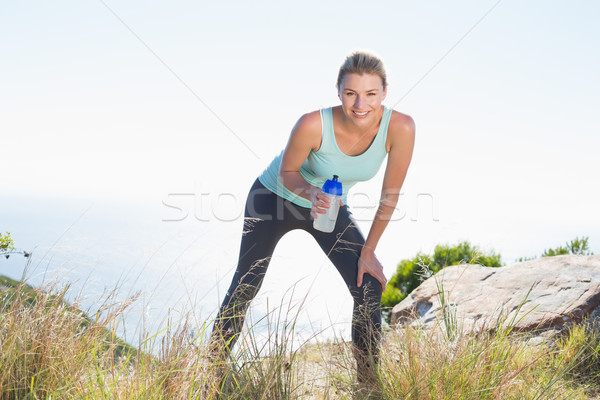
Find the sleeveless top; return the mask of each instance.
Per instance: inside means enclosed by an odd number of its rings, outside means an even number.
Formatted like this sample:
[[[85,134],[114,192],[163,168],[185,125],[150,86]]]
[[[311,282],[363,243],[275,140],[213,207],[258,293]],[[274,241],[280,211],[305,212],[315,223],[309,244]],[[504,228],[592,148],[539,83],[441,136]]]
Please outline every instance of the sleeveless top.
[[[332,108],[320,109],[322,128],[322,138],[321,145],[318,151],[311,150],[308,156],[299,171],[308,183],[320,188],[327,179],[332,179],[333,175],[338,175],[338,180],[342,183],[343,191],[342,200],[346,205],[348,192],[357,182],[369,180],[376,175],[387,153],[385,146],[389,121],[393,110],[385,105],[378,132],[369,147],[362,154],[354,156],[347,155],[340,150],[335,139],[332,114]],[[295,194],[282,184],[278,176],[283,151],[275,157],[258,178],[267,189],[299,206],[311,209],[312,205],[309,200]]]

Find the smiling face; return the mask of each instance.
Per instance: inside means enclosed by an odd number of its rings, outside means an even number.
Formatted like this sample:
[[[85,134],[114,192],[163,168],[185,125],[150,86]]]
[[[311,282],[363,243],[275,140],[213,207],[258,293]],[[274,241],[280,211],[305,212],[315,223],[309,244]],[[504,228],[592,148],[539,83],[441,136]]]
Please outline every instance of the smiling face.
[[[369,125],[378,120],[379,113],[382,102],[385,98],[387,93],[387,89],[383,85],[381,77],[374,74],[364,74],[348,73],[343,78],[340,85],[338,95],[342,103],[342,108],[346,117],[354,123],[360,126]]]

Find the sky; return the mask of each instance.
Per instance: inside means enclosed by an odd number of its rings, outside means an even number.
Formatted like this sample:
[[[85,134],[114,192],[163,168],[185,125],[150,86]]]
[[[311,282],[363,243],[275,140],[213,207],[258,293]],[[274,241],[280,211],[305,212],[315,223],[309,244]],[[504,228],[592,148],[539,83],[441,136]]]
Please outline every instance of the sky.
[[[256,2],[128,1],[0,2],[0,167],[3,173],[0,188],[0,232],[10,231],[21,249],[60,243],[62,233],[87,212],[91,217],[85,228],[114,239],[113,220],[105,216],[112,208],[133,216],[126,230],[131,236],[144,237],[150,224],[156,231],[190,233],[190,252],[218,254],[227,266],[236,260],[244,199],[255,178],[286,143],[291,128],[303,113],[340,103],[335,88],[338,67],[353,49],[370,50],[384,59],[390,84],[385,104],[414,118],[417,131],[415,150],[397,213],[380,241],[376,252],[390,278],[400,260],[433,250],[436,244],[468,240],[486,250],[500,252],[505,263],[535,255],[579,236],[589,236],[592,251],[600,253],[600,214],[597,209],[600,134],[595,114],[600,105],[598,1],[439,1],[315,2]],[[317,281],[327,261],[301,232],[293,232],[278,245],[264,293],[286,281],[286,264],[296,266]],[[348,201],[366,235],[383,178],[383,170],[371,181],[357,185]],[[44,236],[35,228],[37,219],[51,214],[57,217]],[[213,277],[211,264],[198,266]],[[51,205],[62,205],[61,210],[42,211]],[[306,267],[308,256],[318,267]],[[332,274],[320,280],[338,279]]]

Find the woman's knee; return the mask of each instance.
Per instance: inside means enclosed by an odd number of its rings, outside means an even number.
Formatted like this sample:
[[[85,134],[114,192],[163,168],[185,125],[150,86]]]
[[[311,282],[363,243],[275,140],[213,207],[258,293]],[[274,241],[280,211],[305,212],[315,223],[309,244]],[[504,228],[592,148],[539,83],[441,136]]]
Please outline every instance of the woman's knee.
[[[358,304],[375,304],[380,305],[382,294],[382,290],[381,283],[375,278],[369,274],[363,274],[363,282],[360,288],[356,286],[350,289],[353,297]]]

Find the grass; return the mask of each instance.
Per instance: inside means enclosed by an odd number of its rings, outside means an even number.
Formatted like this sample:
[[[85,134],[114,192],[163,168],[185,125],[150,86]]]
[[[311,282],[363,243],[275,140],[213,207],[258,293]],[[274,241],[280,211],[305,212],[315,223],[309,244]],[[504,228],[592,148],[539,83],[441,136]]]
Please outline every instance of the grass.
[[[280,306],[270,328],[271,341],[259,341],[251,326],[240,340],[232,362],[222,363],[208,361],[204,332],[211,328],[210,320],[198,328],[192,328],[190,320],[168,321],[161,332],[147,333],[135,349],[115,336],[116,323],[136,299],[102,304],[95,315],[88,316],[64,300],[68,287],[33,288],[23,283],[1,278],[0,284],[0,348],[0,399],[333,399],[368,398],[357,392],[354,382],[354,363],[350,345],[342,340],[320,341],[318,336],[298,347],[293,347],[295,312]],[[439,330],[428,330],[412,327],[386,331],[376,383],[369,398],[391,399],[592,399],[598,395],[598,380],[600,372],[600,335],[596,326],[590,323],[575,324],[561,339],[548,344],[530,345],[524,333],[511,332],[505,328],[461,334],[452,327],[454,316],[446,313],[448,325]]]

